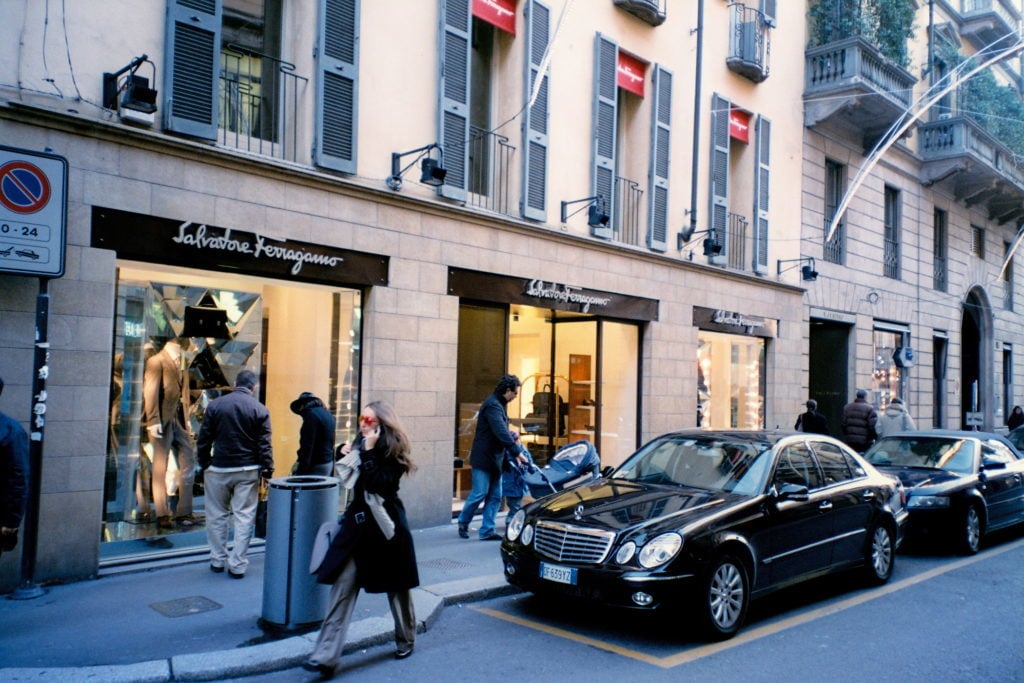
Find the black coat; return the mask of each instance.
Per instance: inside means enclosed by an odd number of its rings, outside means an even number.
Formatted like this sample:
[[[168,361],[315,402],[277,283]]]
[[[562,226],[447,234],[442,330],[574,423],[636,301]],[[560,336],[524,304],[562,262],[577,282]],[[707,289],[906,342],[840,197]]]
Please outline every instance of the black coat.
[[[476,429],[470,452],[470,463],[472,468],[487,471],[493,474],[501,474],[505,460],[515,460],[518,455],[518,446],[510,434],[506,403],[501,396],[493,393],[481,403],[478,413]]]
[[[18,421],[0,412],[0,526],[8,528],[17,528],[22,520],[25,511],[28,494],[29,452],[29,441],[27,433]]]
[[[369,593],[396,592],[410,589],[420,585],[413,541],[402,501],[398,497],[399,481],[404,472],[402,466],[395,461],[387,459],[375,449],[361,451],[360,473],[353,491],[352,501],[343,515],[340,531],[334,539],[317,574],[317,582],[324,584],[334,584],[349,559],[354,559],[357,571],[356,585]],[[385,539],[365,501],[365,492],[376,493],[384,498],[384,508],[395,524],[395,535],[389,540]]]
[[[817,411],[810,411],[810,410],[798,416],[794,429],[807,433],[815,433],[828,435],[829,433],[827,418],[821,413]]]
[[[332,415],[319,400],[301,410],[302,423],[300,431],[300,444],[297,454],[297,466],[294,472],[296,475],[313,474],[315,466],[333,462],[335,454],[334,443],[335,421]]]

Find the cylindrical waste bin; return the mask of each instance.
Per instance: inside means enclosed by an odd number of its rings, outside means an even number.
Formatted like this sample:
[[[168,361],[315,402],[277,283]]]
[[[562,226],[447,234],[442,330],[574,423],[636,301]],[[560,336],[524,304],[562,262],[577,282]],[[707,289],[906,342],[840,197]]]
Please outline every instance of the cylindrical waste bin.
[[[318,528],[325,522],[337,520],[338,515],[339,481],[336,477],[318,476],[290,476],[269,480],[267,527],[265,550],[262,617],[259,624],[266,629],[285,632],[303,630],[321,622],[327,610],[329,586],[318,584],[315,576],[309,573],[310,556]]]

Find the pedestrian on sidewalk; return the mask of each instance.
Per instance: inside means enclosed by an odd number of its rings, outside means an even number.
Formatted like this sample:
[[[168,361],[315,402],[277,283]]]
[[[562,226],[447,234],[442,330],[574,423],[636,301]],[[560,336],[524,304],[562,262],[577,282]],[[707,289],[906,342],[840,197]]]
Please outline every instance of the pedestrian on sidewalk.
[[[915,429],[915,425],[913,420],[906,409],[902,400],[897,397],[893,397],[883,413],[878,419],[876,426],[876,431],[878,438],[898,432],[907,431],[911,431]]]
[[[386,592],[395,626],[396,659],[404,659],[413,653],[416,625],[411,589],[420,585],[414,545],[404,506],[398,495],[400,478],[416,469],[410,458],[411,443],[392,406],[384,401],[374,401],[362,409],[359,421],[359,433],[354,444],[345,444],[339,450],[345,456],[339,464],[343,479],[353,484],[353,495],[341,522],[341,526],[317,571],[317,582],[331,585],[328,608],[312,653],[302,667],[329,679],[339,672],[339,661],[360,588],[369,593]]]
[[[1024,424],[1024,410],[1022,410],[1021,406],[1018,405],[1013,407],[1010,415],[1007,421],[1007,428],[1011,431]]]
[[[260,478],[269,479],[273,476],[274,466],[272,451],[270,414],[267,408],[254,397],[254,390],[258,383],[258,376],[251,369],[238,372],[233,391],[210,402],[204,416],[198,439],[199,464],[204,471],[205,501],[207,516],[207,537],[210,548],[210,569],[216,573],[224,572],[226,567],[232,578],[243,579],[249,563],[247,552],[254,530]],[[229,520],[233,522],[234,541],[230,553],[227,548]]]
[[[807,411],[799,415],[795,424],[795,430],[807,433],[815,433],[828,435],[829,433],[827,418],[821,413],[817,411],[817,401],[813,399],[809,399],[806,403]]]
[[[502,497],[501,479],[505,461],[517,461],[521,464],[525,462],[509,431],[507,404],[518,395],[521,384],[517,376],[506,373],[498,382],[492,394],[483,401],[478,411],[476,429],[470,452],[471,476],[471,491],[458,517],[458,533],[461,538],[469,538],[469,525],[482,502],[484,506],[482,523],[479,532],[479,540],[501,540],[501,536],[495,532],[495,521]]]
[[[335,428],[335,420],[320,398],[309,392],[302,392],[298,398],[290,404],[291,411],[302,417],[299,448],[297,452],[297,460],[292,472],[296,475],[312,475],[329,476],[333,475],[335,452],[334,442]]]
[[[871,446],[876,437],[875,429],[878,419],[878,414],[874,407],[866,401],[867,391],[863,389],[857,389],[854,401],[844,405],[842,416],[842,438],[852,448],[862,453]]]
[[[17,546],[18,532],[25,510],[28,496],[29,450],[29,442],[27,434],[19,422],[0,411],[0,551],[11,551]],[[0,377],[0,396],[3,392],[4,382]]]
[[[524,475],[534,470],[534,462],[529,451],[521,441],[520,436],[516,431],[510,431],[512,436],[518,448],[518,453],[525,458],[525,462],[506,460],[501,484],[504,499],[508,509],[506,517],[506,525],[521,507],[524,494],[528,491]]]

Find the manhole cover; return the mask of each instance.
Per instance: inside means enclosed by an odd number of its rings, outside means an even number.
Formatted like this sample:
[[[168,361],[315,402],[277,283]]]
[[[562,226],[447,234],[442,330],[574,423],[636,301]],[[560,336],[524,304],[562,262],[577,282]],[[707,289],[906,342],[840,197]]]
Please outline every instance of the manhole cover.
[[[439,559],[427,560],[420,563],[421,565],[445,571],[469,568],[471,565],[465,563],[444,558],[437,558]]]
[[[223,606],[216,602],[202,596],[191,596],[183,598],[150,604],[150,607],[167,617],[179,617],[219,609]]]

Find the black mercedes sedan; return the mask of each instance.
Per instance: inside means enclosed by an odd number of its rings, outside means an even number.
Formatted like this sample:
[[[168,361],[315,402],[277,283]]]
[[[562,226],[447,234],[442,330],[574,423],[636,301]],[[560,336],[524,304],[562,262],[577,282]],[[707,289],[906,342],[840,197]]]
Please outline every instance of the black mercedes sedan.
[[[1024,459],[1005,437],[998,434],[974,431],[924,430],[894,434],[880,439],[864,455],[877,469],[899,477],[905,488],[909,515],[908,539],[932,539],[949,544],[964,555],[977,553],[984,533],[1024,521]]]
[[[856,567],[870,583],[881,584],[890,578],[906,518],[899,481],[881,474],[841,442],[823,435],[756,431],[719,431],[691,430],[666,434],[653,440],[601,478],[543,498],[521,509],[508,524],[501,549],[507,582],[537,594],[560,594],[606,605],[644,610],[679,609],[681,617],[695,619],[714,640],[732,637],[742,625],[752,599],[803,580]]]

